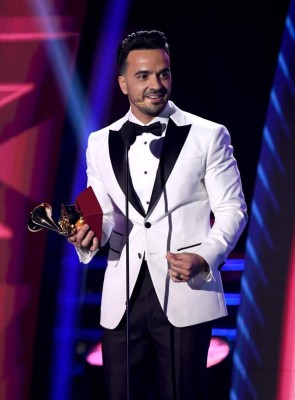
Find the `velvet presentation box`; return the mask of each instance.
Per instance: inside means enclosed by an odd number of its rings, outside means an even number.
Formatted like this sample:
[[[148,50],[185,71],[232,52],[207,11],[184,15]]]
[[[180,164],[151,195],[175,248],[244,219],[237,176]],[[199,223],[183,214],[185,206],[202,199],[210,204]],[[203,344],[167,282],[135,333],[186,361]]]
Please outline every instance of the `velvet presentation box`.
[[[86,223],[90,226],[90,228],[95,234],[101,243],[102,225],[102,221],[103,213],[100,205],[94,193],[93,189],[90,185],[89,187],[80,193],[77,197],[75,202],[84,221]]]

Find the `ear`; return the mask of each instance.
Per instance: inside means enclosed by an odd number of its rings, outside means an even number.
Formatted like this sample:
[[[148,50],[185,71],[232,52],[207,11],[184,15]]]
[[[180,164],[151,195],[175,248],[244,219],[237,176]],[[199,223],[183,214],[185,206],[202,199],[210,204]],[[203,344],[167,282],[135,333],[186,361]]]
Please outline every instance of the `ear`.
[[[121,90],[126,96],[128,93],[126,82],[124,76],[120,75],[118,77],[118,82]]]

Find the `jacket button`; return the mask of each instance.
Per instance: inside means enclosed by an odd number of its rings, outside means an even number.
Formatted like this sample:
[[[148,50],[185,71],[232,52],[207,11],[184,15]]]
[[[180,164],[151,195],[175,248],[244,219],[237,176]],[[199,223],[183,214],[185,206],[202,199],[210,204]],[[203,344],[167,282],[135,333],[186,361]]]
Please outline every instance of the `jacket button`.
[[[144,226],[147,228],[150,228],[151,227],[151,223],[149,222],[145,222]]]

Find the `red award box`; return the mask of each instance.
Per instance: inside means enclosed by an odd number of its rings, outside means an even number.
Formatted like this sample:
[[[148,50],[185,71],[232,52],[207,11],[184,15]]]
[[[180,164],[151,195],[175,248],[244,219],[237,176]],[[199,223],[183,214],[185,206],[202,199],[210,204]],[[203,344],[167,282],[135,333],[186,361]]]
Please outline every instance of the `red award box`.
[[[101,244],[102,227],[102,221],[103,213],[100,205],[91,186],[83,191],[77,196],[76,200],[76,204],[78,208],[85,223],[89,225],[91,229],[95,234]]]

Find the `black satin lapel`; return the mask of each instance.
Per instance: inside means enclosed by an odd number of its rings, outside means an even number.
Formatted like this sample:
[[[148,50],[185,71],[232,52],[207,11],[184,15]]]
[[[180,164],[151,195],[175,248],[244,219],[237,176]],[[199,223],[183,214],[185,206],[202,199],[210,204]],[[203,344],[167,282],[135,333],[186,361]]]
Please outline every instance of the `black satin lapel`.
[[[148,216],[150,214],[156,205],[160,197],[164,187],[170,175],[189,132],[192,125],[178,126],[170,119],[169,119],[163,147],[153,189],[149,207],[147,214]]]
[[[112,167],[117,180],[123,192],[125,193],[125,170],[126,166],[125,153],[125,147],[121,137],[120,132],[110,130],[109,135],[109,151]]]
[[[126,182],[125,178],[126,166],[126,148],[123,143],[121,136],[120,131],[114,131],[110,130],[109,135],[109,150],[112,167],[117,180],[126,197]],[[145,212],[137,195],[134,189],[131,178],[129,168],[128,171],[128,183],[129,189],[128,193],[129,201],[133,206],[141,215],[145,216]]]

